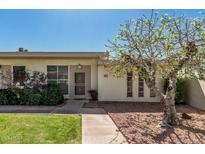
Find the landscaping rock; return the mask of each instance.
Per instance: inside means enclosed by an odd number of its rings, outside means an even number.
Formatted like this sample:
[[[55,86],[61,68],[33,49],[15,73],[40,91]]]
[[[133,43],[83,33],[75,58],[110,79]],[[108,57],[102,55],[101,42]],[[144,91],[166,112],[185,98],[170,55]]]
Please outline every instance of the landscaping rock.
[[[143,103],[137,102],[114,102],[104,103],[100,103],[112,119],[129,143],[136,144],[157,144],[155,143],[164,144],[168,143],[173,144],[205,144],[204,134],[205,132],[205,111],[198,110],[188,105],[177,105],[176,108],[178,115],[182,115],[183,112],[191,116],[191,120],[185,120],[181,119],[181,124],[177,127],[173,127],[168,129],[164,129],[156,127],[162,119],[163,115],[163,104],[157,103],[141,102]]]
[[[168,128],[172,128],[172,126],[162,121],[156,126],[159,128],[163,128],[167,129]]]
[[[185,113],[182,113],[180,116],[181,119],[185,119],[188,120],[192,118],[191,116]]]

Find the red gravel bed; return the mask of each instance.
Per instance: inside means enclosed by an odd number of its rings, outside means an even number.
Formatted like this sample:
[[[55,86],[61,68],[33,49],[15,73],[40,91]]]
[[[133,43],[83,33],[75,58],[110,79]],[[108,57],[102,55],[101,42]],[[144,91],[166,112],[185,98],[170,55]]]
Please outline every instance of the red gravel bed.
[[[192,144],[201,143],[205,143],[205,112],[198,110],[187,105],[177,105],[176,107],[178,114],[179,114],[184,112],[188,114],[193,118],[190,120],[183,120],[182,125],[174,128],[166,129],[157,127],[161,119],[162,115],[162,105],[159,103],[141,103],[133,102],[135,103],[129,102],[111,102],[107,103],[103,102],[98,102],[100,103],[95,103],[87,104],[83,107],[103,107],[110,116],[121,132],[125,137],[129,143],[138,144],[145,144],[160,143],[164,144],[168,143],[177,144],[183,144],[187,143]]]

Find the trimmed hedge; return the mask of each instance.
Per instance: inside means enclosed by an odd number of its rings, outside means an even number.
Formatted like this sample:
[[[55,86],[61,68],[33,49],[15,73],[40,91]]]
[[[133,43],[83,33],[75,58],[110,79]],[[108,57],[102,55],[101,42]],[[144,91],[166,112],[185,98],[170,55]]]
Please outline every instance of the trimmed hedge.
[[[16,94],[14,92],[13,93],[11,89],[0,89],[0,105],[14,105],[19,104],[19,101]]]
[[[0,92],[0,105],[55,105],[60,104],[64,102],[64,98],[62,93],[60,90],[59,86],[55,84],[49,84],[45,86],[44,87],[42,91],[41,91],[31,88],[26,87],[22,89],[17,88],[13,90],[15,91],[14,92],[10,89],[1,89]]]
[[[20,89],[19,92],[19,101],[21,105],[41,105],[41,97],[42,97],[40,92],[38,92],[31,88],[22,88],[24,89]]]
[[[63,103],[64,99],[62,92],[60,90],[59,86],[56,84],[48,84],[47,86],[43,88],[42,95],[42,104],[49,105],[55,105]]]

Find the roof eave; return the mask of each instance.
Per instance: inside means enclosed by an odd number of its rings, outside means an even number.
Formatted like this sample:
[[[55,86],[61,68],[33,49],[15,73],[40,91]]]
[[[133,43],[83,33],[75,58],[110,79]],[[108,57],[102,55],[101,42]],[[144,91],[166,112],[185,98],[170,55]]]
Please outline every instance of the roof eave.
[[[0,52],[0,58],[96,58],[103,57],[105,56],[105,52]]]

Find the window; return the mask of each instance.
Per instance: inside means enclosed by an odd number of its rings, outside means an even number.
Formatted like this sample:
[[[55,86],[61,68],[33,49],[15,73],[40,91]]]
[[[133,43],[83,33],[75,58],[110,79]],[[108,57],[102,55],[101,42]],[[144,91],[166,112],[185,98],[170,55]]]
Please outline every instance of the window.
[[[127,97],[132,97],[132,73],[127,73]]]
[[[13,81],[15,84],[18,83],[22,86],[24,83],[26,75],[25,72],[25,66],[13,66]]]
[[[138,85],[138,97],[144,97],[144,80],[140,77],[139,76]]]
[[[51,65],[53,66],[49,65],[51,66],[47,66],[47,83],[54,83],[58,84],[63,94],[68,94],[68,66],[57,66]]]
[[[155,97],[156,95],[155,91],[152,87],[150,90],[150,97]],[[155,83],[155,78],[154,81]]]
[[[47,66],[47,76],[49,81],[54,80],[52,81],[56,81],[57,84],[57,66]]]

